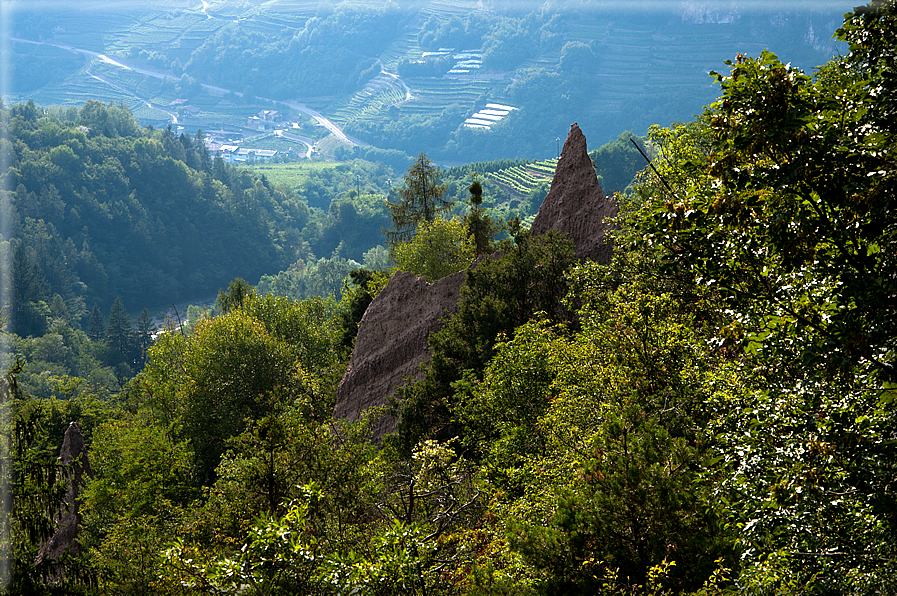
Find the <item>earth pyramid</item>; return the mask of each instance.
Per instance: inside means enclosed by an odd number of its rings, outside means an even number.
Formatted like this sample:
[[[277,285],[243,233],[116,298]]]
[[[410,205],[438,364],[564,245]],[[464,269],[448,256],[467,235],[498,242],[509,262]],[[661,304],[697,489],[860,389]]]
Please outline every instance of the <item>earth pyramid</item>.
[[[613,228],[608,219],[617,216],[619,209],[615,199],[606,197],[600,185],[587,149],[586,137],[574,122],[565,142],[550,190],[543,202],[531,226],[531,231],[533,235],[543,234],[550,230],[564,232],[574,241],[577,259],[591,259],[602,262],[608,262],[612,255],[612,245],[605,235]]]
[[[50,565],[52,575],[58,577],[64,573],[65,556],[76,556],[83,551],[77,540],[82,516],[80,512],[81,499],[80,494],[87,477],[93,477],[93,472],[89,462],[82,431],[76,422],[71,422],[65,433],[59,458],[67,487],[66,495],[55,517],[57,529],[51,539],[42,545],[35,560],[36,564],[46,563]]]
[[[466,274],[462,271],[430,283],[407,272],[396,273],[369,306],[361,320],[349,365],[338,386],[334,414],[335,418],[357,421],[368,409],[387,405],[397,389],[410,379],[421,378],[420,366],[431,358],[427,341],[430,333],[440,329],[446,317],[457,311],[461,290]],[[604,237],[612,225],[604,219],[618,214],[618,206],[612,198],[605,197],[588,154],[585,136],[575,122],[565,142],[552,185],[532,225],[532,234],[543,234],[552,229],[565,233],[574,241],[577,258],[608,261],[613,253],[611,243]],[[379,445],[384,435],[395,431],[397,419],[386,413],[373,421],[372,441]]]

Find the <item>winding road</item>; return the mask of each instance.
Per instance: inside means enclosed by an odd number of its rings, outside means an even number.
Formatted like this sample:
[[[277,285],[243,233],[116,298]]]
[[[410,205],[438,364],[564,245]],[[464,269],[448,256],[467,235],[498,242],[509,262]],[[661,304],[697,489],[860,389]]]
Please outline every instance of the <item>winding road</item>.
[[[380,59],[377,59],[377,63],[381,66],[381,74],[388,76],[392,78],[401,84],[405,92],[405,102],[410,101],[415,98],[414,97],[409,86],[402,80],[398,74],[390,72],[386,70],[385,66]]]
[[[306,154],[306,158],[311,159],[315,142],[314,140],[306,137],[291,134],[285,131],[277,130],[275,134],[285,139],[302,143],[308,146]]]
[[[171,78],[170,74],[142,67],[131,66],[117,59],[113,59],[104,54],[64,44],[47,41],[36,41],[11,37],[9,39],[14,42],[53,46],[74,53],[79,53],[113,66],[147,76],[160,79]],[[342,142],[355,146],[367,146],[367,144],[344,133],[340,127],[320,113],[302,104],[292,101],[282,101],[259,97],[259,99],[277,104],[283,105],[310,116],[327,129]],[[94,75],[89,75],[139,99],[148,105],[158,108],[172,116],[173,123],[177,123],[177,116],[159,106],[153,106],[148,102],[134,93]],[[200,84],[203,89],[223,94],[231,93],[231,90],[209,84]],[[237,96],[242,97],[242,92],[232,92]]]

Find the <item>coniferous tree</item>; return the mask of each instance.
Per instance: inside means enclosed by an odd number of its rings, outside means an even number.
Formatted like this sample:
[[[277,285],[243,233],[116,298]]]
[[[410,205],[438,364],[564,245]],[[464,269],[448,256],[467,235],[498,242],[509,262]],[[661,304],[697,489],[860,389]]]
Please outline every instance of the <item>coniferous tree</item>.
[[[60,321],[66,324],[70,324],[70,319],[67,307],[64,300],[61,295],[57,293],[54,296],[50,305],[51,314],[55,320]]]
[[[44,297],[45,282],[32,256],[22,242],[17,242],[12,254],[11,315],[13,331],[20,336],[43,335],[46,328],[46,318],[41,311],[41,301]]]
[[[117,351],[123,356],[127,356],[131,346],[133,333],[131,321],[119,297],[117,297],[110,310],[107,325],[105,331],[105,336],[110,346]]]
[[[87,335],[93,341],[98,341],[104,338],[106,326],[104,318],[98,304],[95,302],[88,323]]]
[[[145,359],[147,351],[152,344],[154,334],[157,328],[150,313],[147,308],[144,308],[139,315],[137,322],[137,342],[141,359]]]
[[[422,152],[409,168],[404,178],[404,186],[398,191],[402,199],[398,202],[386,201],[393,223],[393,229],[384,231],[388,242],[392,246],[410,239],[421,222],[433,222],[437,216],[452,210],[453,202],[445,198],[446,185],[441,183],[441,170]]]
[[[469,200],[470,212],[465,218],[464,222],[468,232],[474,241],[477,256],[493,252],[495,248],[495,238],[502,230],[502,226],[495,221],[481,208],[483,201],[483,189],[477,174],[473,174],[473,182],[468,189],[470,194]]]

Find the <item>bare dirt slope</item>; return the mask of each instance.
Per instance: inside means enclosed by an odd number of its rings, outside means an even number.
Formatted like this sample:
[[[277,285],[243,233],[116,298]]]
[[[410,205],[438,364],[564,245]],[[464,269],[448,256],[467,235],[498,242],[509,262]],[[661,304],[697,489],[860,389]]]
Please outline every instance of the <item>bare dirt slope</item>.
[[[567,233],[574,241],[578,260],[591,259],[601,262],[608,262],[612,254],[612,244],[604,238],[612,226],[605,218],[617,216],[619,209],[615,200],[604,196],[588,153],[586,139],[578,125],[574,123],[565,142],[550,190],[534,219],[531,230],[534,235],[543,234],[550,229]]]
[[[431,283],[406,272],[396,273],[367,309],[360,323],[355,345],[348,368],[338,387],[334,415],[338,419],[357,420],[366,409],[386,405],[388,396],[394,395],[396,388],[404,384],[406,376],[419,374],[419,366],[430,358],[427,342],[430,333],[440,328],[443,318],[457,311],[460,291],[466,273],[462,271]],[[386,415],[379,419],[372,430],[374,441],[379,443],[383,435],[395,430],[396,418]]]
[[[409,377],[419,377],[419,367],[430,358],[427,340],[430,333],[439,329],[445,317],[457,311],[461,288],[466,274],[462,271],[432,283],[405,272],[397,273],[369,306],[360,323],[353,353],[347,370],[338,387],[334,415],[338,419],[358,420],[363,413],[370,408],[386,405],[388,400]],[[604,237],[611,226],[603,220],[618,214],[618,206],[612,198],[605,197],[587,152],[586,139],[577,124],[573,124],[559,161],[552,186],[532,225],[533,234],[542,234],[552,229],[567,233],[575,242],[577,258],[609,261],[613,247]],[[390,415],[383,415],[374,424],[372,440],[379,445],[383,436],[395,430],[396,418]]]

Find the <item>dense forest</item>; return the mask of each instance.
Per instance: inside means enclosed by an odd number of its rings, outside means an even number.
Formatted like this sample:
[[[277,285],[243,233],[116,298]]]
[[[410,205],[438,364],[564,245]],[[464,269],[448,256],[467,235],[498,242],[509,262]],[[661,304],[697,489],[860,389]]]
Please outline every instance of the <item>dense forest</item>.
[[[848,14],[836,34],[851,50],[807,75],[770,52],[737,58],[716,74],[720,97],[692,121],[649,130],[655,161],[631,185],[622,183],[611,262],[575,262],[571,240],[555,233],[534,237],[515,220],[490,227],[484,246],[500,250],[467,270],[458,310],[429,339],[431,359],[388,409],[398,417],[398,430],[375,448],[368,437],[379,410],[354,424],[332,419],[335,395],[363,309],[384,285],[386,274],[356,269],[337,296],[289,299],[235,279],[218,293],[215,309],[188,329],[160,333],[146,350],[146,367],[114,392],[100,392],[84,379],[60,375],[52,397],[31,396],[18,382],[28,358],[12,361],[3,378],[3,481],[10,490],[10,512],[0,528],[9,593],[300,594],[864,594],[897,592],[897,435],[897,250],[897,168],[897,1],[877,0]],[[5,175],[20,237],[3,238],[26,299],[52,280],[23,231],[38,225],[52,244],[111,259],[113,228],[82,230],[75,219],[98,210],[136,236],[143,188],[129,185],[142,174],[164,228],[180,230],[169,194],[209,188],[201,200],[177,194],[192,210],[180,225],[207,226],[193,216],[247,219],[267,242],[226,229],[216,242],[245,241],[257,259],[273,246],[296,251],[275,222],[298,225],[313,214],[306,203],[243,170],[206,166],[194,139],[135,127],[125,111],[89,102],[77,114],[80,136],[30,104],[4,110],[15,161]],[[412,253],[429,264],[443,259],[436,247],[461,247],[452,258],[472,262],[481,247],[471,224],[486,221],[479,165],[457,169],[454,195],[421,154],[385,205],[392,224],[422,179],[447,207],[410,237],[369,254],[371,263]],[[77,545],[56,563],[43,558],[71,476],[85,470]],[[68,423],[76,422],[86,445],[86,460],[56,460]],[[160,243],[159,250],[184,275],[224,275]],[[87,311],[57,289],[52,308]],[[74,259],[65,279],[96,283]],[[113,259],[106,284],[132,269]],[[461,229],[433,243],[414,243],[418,236]],[[116,300],[107,325],[125,320]],[[101,144],[122,157],[98,159]]]
[[[201,138],[175,134],[171,129],[141,128],[128,110],[90,100],[82,107],[45,112],[32,103],[15,105],[4,111],[3,125],[8,128],[10,167],[4,174],[4,187],[11,190],[10,236],[24,240],[18,253],[43,281],[43,293],[28,296],[30,302],[61,294],[72,316],[79,320],[86,314],[86,306],[101,300],[106,308],[112,302],[105,297],[119,295],[128,305],[152,306],[214,292],[243,270],[248,277],[266,272],[258,267],[289,263],[297,257],[298,233],[310,219],[307,205],[267,185],[265,181],[210,159]],[[16,312],[12,324],[26,336],[35,330]],[[13,294],[25,291],[14,286]],[[241,251],[227,250],[240,245]],[[18,301],[23,309],[28,301]]]

